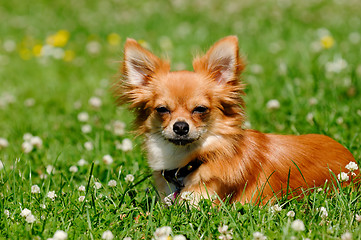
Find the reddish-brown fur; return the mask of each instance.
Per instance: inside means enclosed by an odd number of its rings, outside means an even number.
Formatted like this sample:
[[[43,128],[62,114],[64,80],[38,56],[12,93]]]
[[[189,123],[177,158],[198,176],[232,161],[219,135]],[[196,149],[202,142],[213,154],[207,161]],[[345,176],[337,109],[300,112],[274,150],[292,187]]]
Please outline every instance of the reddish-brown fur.
[[[135,110],[137,118],[136,122],[139,134],[145,134],[145,143],[149,157],[149,164],[154,170],[154,175],[159,191],[166,195],[170,193],[169,186],[160,173],[161,169],[179,168],[196,159],[200,159],[203,163],[198,169],[186,177],[184,191],[190,191],[205,198],[216,193],[222,200],[230,196],[231,201],[252,202],[266,202],[271,198],[285,193],[288,185],[289,190],[297,190],[324,185],[325,181],[342,172],[349,172],[345,167],[350,161],[355,161],[351,153],[339,143],[327,136],[312,134],[298,136],[266,134],[253,130],[242,129],[244,118],[243,85],[239,80],[240,74],[244,66],[239,54],[237,37],[231,36],[218,41],[203,57],[196,58],[193,63],[195,72],[184,71],[170,72],[169,63],[158,58],[143,48],[134,40],[128,39],[125,46],[125,57],[123,67],[123,78],[116,89],[121,103],[130,102],[130,108]],[[167,142],[173,123],[180,120],[187,122],[195,136],[193,142],[185,146],[174,146]],[[194,113],[194,108],[200,105],[207,107],[207,112],[202,114]],[[166,106],[169,113],[160,115],[156,110],[160,106]],[[179,157],[171,153],[175,153],[185,157]],[[358,170],[354,173],[359,174]]]

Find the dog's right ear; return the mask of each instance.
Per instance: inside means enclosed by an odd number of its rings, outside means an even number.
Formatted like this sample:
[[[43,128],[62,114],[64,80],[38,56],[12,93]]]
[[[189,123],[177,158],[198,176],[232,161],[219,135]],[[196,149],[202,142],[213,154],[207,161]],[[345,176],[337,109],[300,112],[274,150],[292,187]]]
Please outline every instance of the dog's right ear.
[[[168,63],[160,59],[153,54],[149,51],[142,47],[136,40],[127,38],[124,49],[123,75],[125,76],[128,85],[135,87],[140,86],[147,84],[158,71],[169,71],[170,68]]]

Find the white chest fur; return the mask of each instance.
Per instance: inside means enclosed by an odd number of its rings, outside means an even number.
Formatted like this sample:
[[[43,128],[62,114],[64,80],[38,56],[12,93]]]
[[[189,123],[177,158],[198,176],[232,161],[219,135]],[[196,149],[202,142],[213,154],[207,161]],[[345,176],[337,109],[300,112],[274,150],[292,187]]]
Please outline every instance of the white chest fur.
[[[197,146],[197,144],[189,144],[185,146],[179,146],[172,143],[164,139],[161,135],[155,134],[150,134],[146,136],[146,140],[145,142],[148,153],[148,163],[150,167],[154,170],[173,169],[181,167],[187,164],[188,159],[193,152]]]

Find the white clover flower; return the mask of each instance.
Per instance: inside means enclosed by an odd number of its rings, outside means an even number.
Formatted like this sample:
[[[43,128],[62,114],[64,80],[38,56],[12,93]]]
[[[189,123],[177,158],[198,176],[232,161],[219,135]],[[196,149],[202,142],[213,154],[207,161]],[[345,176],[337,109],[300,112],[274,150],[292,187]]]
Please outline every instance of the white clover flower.
[[[56,59],[62,59],[64,57],[65,53],[63,49],[61,48],[54,48],[52,53],[52,57]]]
[[[168,36],[161,36],[159,39],[159,45],[163,50],[168,51],[172,49],[173,48],[173,44],[171,40]]]
[[[134,176],[132,174],[128,174],[127,176],[126,174],[125,181],[129,183],[134,181]]]
[[[26,208],[22,210],[20,214],[20,216],[25,217],[26,217],[31,214],[31,210],[30,210]]]
[[[187,240],[185,236],[183,235],[178,235],[174,236],[172,240]]]
[[[125,123],[117,120],[113,122],[113,131],[115,135],[120,136],[124,135],[125,131],[125,125],[126,127]]]
[[[337,177],[340,182],[344,182],[349,180],[349,176],[346,174],[348,173],[342,172],[341,173],[337,175]]]
[[[49,174],[54,174],[55,173],[55,169],[54,166],[50,165],[49,164],[46,168],[46,172]]]
[[[342,117],[338,117],[336,120],[336,123],[339,125],[341,125],[344,121]]]
[[[36,220],[34,216],[35,215],[30,214],[26,216],[25,221],[28,223],[32,223],[36,221]]]
[[[121,146],[121,150],[125,152],[130,151],[133,149],[133,145],[131,140],[127,138],[123,139]]]
[[[31,145],[36,146],[34,147],[41,148],[43,144],[43,143],[42,139],[38,136],[35,136],[31,137],[30,141],[29,141]]]
[[[92,127],[88,124],[86,124],[81,127],[81,131],[86,134],[86,133],[90,133],[92,131]]]
[[[221,234],[226,233],[228,232],[228,225],[221,225],[223,226],[219,226],[218,229],[219,233],[223,233]]]
[[[287,217],[293,218],[295,216],[295,212],[294,211],[290,211],[287,213]]]
[[[31,192],[32,194],[36,194],[40,193],[40,187],[37,185],[33,185],[31,188]]]
[[[168,206],[169,206],[173,205],[174,199],[173,201],[174,197],[174,193],[169,194],[168,196],[164,197],[164,203]]]
[[[361,222],[361,215],[355,214],[355,219],[357,222]]]
[[[318,99],[314,97],[311,97],[308,102],[311,106],[316,105],[318,103]]]
[[[46,179],[47,178],[47,174],[40,174],[39,178],[40,176],[40,179]]]
[[[112,240],[114,237],[111,231],[110,230],[106,230],[108,231],[103,232],[102,237],[102,239],[107,240]]]
[[[250,66],[250,71],[254,74],[259,74],[263,73],[263,67],[261,65],[257,64],[254,64]]]
[[[86,187],[83,185],[82,185],[78,187],[78,191],[81,192],[85,192],[86,191]]]
[[[31,98],[29,98],[24,101],[24,105],[27,107],[33,107],[35,104],[35,99]]]
[[[29,142],[23,142],[22,145],[22,149],[24,153],[30,153],[33,149],[33,145]]]
[[[94,92],[95,94],[95,95],[99,96],[103,96],[105,94],[105,90],[101,88],[97,88],[97,90],[96,88]],[[102,81],[105,80],[104,78]],[[108,84],[105,85],[108,86]]]
[[[351,161],[344,167],[347,169],[352,172],[358,170],[358,166],[356,162]]]
[[[66,232],[61,230],[58,230],[54,233],[53,240],[66,240],[68,236],[68,234]]]
[[[4,92],[6,93],[3,93],[2,97],[0,97],[0,102],[2,101],[6,104],[11,104],[16,102],[16,97],[12,94],[8,92]]]
[[[80,109],[82,106],[82,104],[80,100],[77,101],[73,103],[73,107],[76,109]]]
[[[192,192],[187,191],[183,191],[185,192],[182,192],[180,196],[182,200],[189,202],[192,202],[194,200],[194,196]]]
[[[4,215],[8,218],[10,217],[10,213],[9,210],[5,209],[4,211]]]
[[[90,41],[88,44],[87,42],[86,49],[88,52],[88,53],[93,54],[98,54],[100,52],[101,48],[101,44],[99,42],[95,41]]]
[[[8,139],[2,138],[0,138],[0,150],[9,146],[9,144],[7,140]]]
[[[221,225],[223,226],[219,226],[218,229],[218,230],[221,235],[217,238],[220,239],[225,239],[225,240],[229,239],[233,239],[233,238],[232,234],[233,236],[232,230],[228,230],[228,226],[226,225]]]
[[[78,167],[74,165],[70,167],[69,170],[70,172],[74,173],[78,172]]]
[[[223,234],[219,236],[218,239],[223,239],[221,240],[225,239],[223,240],[233,239],[233,238],[232,234]]]
[[[162,226],[164,227],[157,228],[155,232],[154,233],[154,240],[158,240],[167,239],[171,233],[172,232],[171,227],[167,226]]]
[[[276,213],[281,211],[282,209],[282,207],[277,204],[276,204],[272,206],[271,205],[270,209],[272,213]]]
[[[1,96],[0,98],[0,109],[4,109],[7,107],[7,103],[4,99],[3,100]]]
[[[267,238],[265,235],[260,232],[254,232],[253,235],[253,240],[266,240]]]
[[[271,43],[270,43],[268,48],[271,53],[275,54],[281,50],[283,49],[281,48],[283,48],[281,43],[279,42],[273,42]]]
[[[4,41],[3,46],[4,50],[7,52],[14,52],[12,51],[16,50],[16,46],[17,46],[15,41],[8,39]]]
[[[348,65],[346,61],[345,60],[341,58],[337,58],[332,62],[327,62],[325,66],[326,72],[331,73],[339,73],[345,69],[346,69]]]
[[[94,186],[96,190],[97,188],[97,190],[101,188],[102,186],[103,185],[99,182],[94,182]]]
[[[313,124],[314,120],[314,117],[313,112],[312,114],[311,112],[307,114],[306,118],[307,122],[310,122],[308,123]]]
[[[274,99],[268,101],[266,107],[268,108],[266,109],[272,110],[276,110],[280,108],[280,104],[278,100]]]
[[[48,44],[44,45],[41,49],[41,56],[48,57],[52,56],[54,49],[55,48],[51,45]]]
[[[0,159],[0,169],[1,171],[4,167],[4,165],[2,161]]]
[[[341,235],[341,240],[352,240],[352,234],[349,232],[345,232],[345,233]]]
[[[328,217],[328,213],[325,207],[321,207],[319,210],[320,212],[320,216],[323,220],[324,219]]]
[[[97,97],[93,96],[95,97],[91,97],[89,100],[89,105],[94,108],[97,109],[101,107],[102,103],[101,99]]]
[[[47,193],[47,197],[51,199],[53,202],[57,196],[55,193],[55,191],[50,191]]]
[[[78,200],[79,202],[83,202],[85,200],[85,196],[79,196]]]
[[[328,36],[330,35],[330,31],[328,29],[324,28],[320,28],[316,30],[317,35],[321,38],[321,37]]]
[[[361,37],[360,33],[356,32],[351,32],[348,37],[351,43],[356,44],[358,44],[360,42],[361,38]]]
[[[87,142],[84,143],[84,148],[89,151],[93,150],[94,147],[93,146],[92,142],[87,141]]]
[[[108,186],[111,187],[115,187],[117,184],[118,183],[114,180],[110,180],[108,183]]]
[[[105,124],[104,127],[105,130],[110,131],[112,130],[112,126],[109,124]]]
[[[122,239],[124,240],[133,240],[129,237],[125,237],[125,238]],[[174,239],[173,238],[173,240],[174,240]]]
[[[299,219],[297,219],[291,223],[291,228],[295,231],[304,231],[305,229],[305,227],[303,221]]]
[[[105,164],[109,165],[113,163],[113,159],[109,154],[104,156],[103,157],[102,159]]]
[[[23,136],[23,140],[26,141],[28,141],[28,143],[33,136],[31,133],[25,133]]]
[[[118,150],[121,150],[123,146],[122,147],[122,143],[121,143],[117,140],[113,143],[115,144],[115,148]]]
[[[82,159],[81,159],[76,163],[80,166],[83,166],[88,164],[88,162],[86,160]]]
[[[86,112],[80,112],[77,116],[79,122],[87,122],[89,119],[89,114]]]

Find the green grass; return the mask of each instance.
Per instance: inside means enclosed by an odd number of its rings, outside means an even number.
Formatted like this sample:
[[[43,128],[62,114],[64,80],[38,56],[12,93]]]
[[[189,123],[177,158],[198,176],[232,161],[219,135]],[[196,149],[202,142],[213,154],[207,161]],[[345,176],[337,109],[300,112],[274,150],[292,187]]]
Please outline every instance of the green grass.
[[[58,229],[66,231],[69,239],[100,239],[104,231],[110,230],[116,238],[151,239],[156,229],[163,226],[172,226],[173,235],[181,234],[190,239],[216,239],[220,234],[217,227],[227,224],[233,231],[233,239],[252,239],[254,231],[262,232],[269,239],[338,239],[346,232],[352,233],[354,239],[361,239],[361,224],[355,220],[355,214],[361,214],[360,192],[352,192],[350,188],[328,195],[316,191],[300,200],[278,201],[282,208],[280,212],[272,213],[269,206],[261,207],[248,204],[224,204],[215,208],[207,201],[202,201],[197,209],[183,203],[166,208],[157,201],[157,196],[141,144],[142,140],[131,135],[132,115],[123,107],[116,107],[109,89],[116,76],[122,56],[122,47],[127,36],[139,40],[157,54],[171,58],[174,69],[183,68],[191,70],[191,60],[194,55],[204,51],[217,40],[228,35],[239,36],[241,51],[247,60],[248,66],[242,78],[247,85],[246,98],[248,120],[254,129],[285,134],[321,133],[332,137],[346,146],[361,163],[361,70],[360,47],[361,21],[359,17],[361,1],[309,1],[220,1],[154,1],[51,1],[40,0],[35,2],[13,0],[3,2],[0,7],[0,122],[0,137],[8,140],[9,146],[0,150],[0,159],[5,167],[0,172],[0,239],[50,239]],[[43,46],[47,38],[62,29],[68,30],[70,36],[62,50],[75,55],[66,61],[52,57],[36,56],[36,45]],[[22,151],[23,136],[26,132],[40,136],[44,145],[27,154]],[[326,72],[326,64],[340,58],[347,62],[347,66],[338,73]],[[88,123],[93,128],[90,133],[82,133],[81,128],[85,123],[79,122],[76,115],[85,111],[90,115]],[[126,123],[126,133],[122,136],[115,135],[109,128],[116,119]],[[126,153],[116,148],[116,141],[120,142],[125,138],[132,138],[134,149]],[[37,220],[33,223],[27,223],[20,213],[23,208],[29,208]],[[320,41],[325,34],[332,37],[334,43],[330,49],[321,48]],[[301,219],[305,225],[305,231],[296,232],[290,227],[294,219]],[[93,96],[98,96],[103,102],[99,109],[92,108],[87,101]],[[277,99],[281,106],[278,110],[267,110],[266,103],[272,99]],[[74,173],[68,170],[82,158],[89,162]],[[110,33],[116,33],[121,39],[112,46],[107,39]],[[109,153],[115,161],[109,165],[103,164],[102,157]],[[319,207],[326,207],[328,217],[322,222]],[[92,142],[95,149],[88,151],[83,147],[86,141]],[[40,194],[31,194],[31,185],[40,186]],[[135,176],[134,183],[126,183],[125,178],[128,173]],[[48,191],[55,191],[57,198],[53,201],[47,197]],[[55,170],[51,175],[46,172],[47,165],[55,166]],[[106,184],[112,179],[118,182],[113,189]],[[10,94],[16,98],[12,103],[3,100]],[[94,181],[102,183],[103,187],[95,191]],[[34,98],[35,104],[29,107],[24,103]],[[314,121],[306,121],[309,113],[313,113]],[[77,191],[80,185],[86,186],[86,192]],[[290,218],[285,215],[292,210],[296,217]],[[85,195],[85,202],[78,201],[80,195]],[[309,104],[311,98],[317,99],[317,104]],[[9,218],[4,214],[4,210],[9,210]],[[93,45],[93,53],[88,52]],[[48,178],[41,178],[46,173]]]

